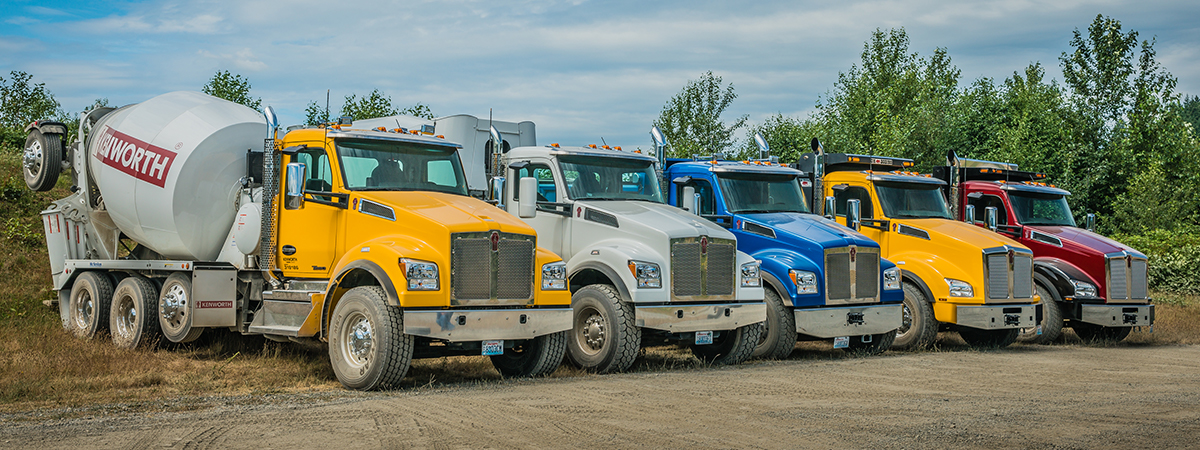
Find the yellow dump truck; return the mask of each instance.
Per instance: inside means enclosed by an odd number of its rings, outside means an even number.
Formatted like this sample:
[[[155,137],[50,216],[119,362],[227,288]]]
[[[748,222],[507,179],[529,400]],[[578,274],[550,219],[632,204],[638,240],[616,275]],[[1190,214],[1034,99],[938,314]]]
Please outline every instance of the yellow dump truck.
[[[42,212],[54,283],[65,328],[86,339],[107,328],[118,347],[154,344],[160,335],[173,342],[192,342],[206,329],[224,329],[280,340],[327,340],[333,371],[346,387],[372,390],[400,383],[413,358],[482,353],[506,376],[541,375],[555,370],[564,356],[572,315],[565,265],[557,255],[538,246],[534,229],[507,213],[469,195],[456,143],[399,129],[349,130],[338,125],[294,130],[279,138],[274,116],[268,107],[265,116],[246,107],[195,92],[174,92],[123,108],[98,108],[82,116],[78,142],[63,149],[64,124],[44,121],[31,123],[24,156],[28,187],[45,191],[63,167],[73,168],[73,193]]]
[[[1041,321],[1041,306],[1034,290],[1032,252],[1026,247],[1002,235],[952,219],[940,189],[946,182],[928,175],[909,171],[914,161],[899,158],[846,154],[822,154],[818,141],[813,141],[814,152],[803,155],[796,167],[808,173],[814,198],[825,216],[858,230],[881,245],[882,255],[901,267],[905,298],[902,323],[892,347],[904,349],[924,348],[933,344],[939,330],[956,330],[969,345],[984,347],[1006,346],[1015,341],[1021,328],[1036,328]]]

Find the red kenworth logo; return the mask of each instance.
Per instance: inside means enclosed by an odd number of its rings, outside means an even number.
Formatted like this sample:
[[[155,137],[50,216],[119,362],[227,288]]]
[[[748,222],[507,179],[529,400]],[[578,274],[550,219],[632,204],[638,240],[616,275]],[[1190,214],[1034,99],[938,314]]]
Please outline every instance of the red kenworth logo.
[[[494,252],[498,251],[499,236],[497,231],[493,231],[490,236],[490,240],[493,253]]]
[[[161,187],[163,186],[177,155],[175,152],[154,146],[129,136],[106,126],[102,132],[95,156],[104,163],[139,180]]]
[[[700,241],[702,254],[703,254],[707,253],[708,241],[707,236],[703,236]]]
[[[849,249],[849,254],[850,262],[853,263],[856,261],[856,246],[850,246]]]

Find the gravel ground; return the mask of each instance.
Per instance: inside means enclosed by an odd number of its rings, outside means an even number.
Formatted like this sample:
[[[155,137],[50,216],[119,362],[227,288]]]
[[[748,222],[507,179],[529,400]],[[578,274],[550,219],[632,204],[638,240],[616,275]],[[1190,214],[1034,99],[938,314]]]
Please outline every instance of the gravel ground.
[[[41,410],[0,416],[0,447],[9,448],[369,448],[555,448],[591,446],[637,448],[1195,448],[1200,439],[1200,346],[1140,346],[1096,347],[1061,345],[1057,346],[1020,346],[994,351],[957,350],[841,359],[754,362],[735,367],[532,380],[489,381],[382,393],[333,392],[320,394],[185,398],[127,405],[101,405],[80,409]]]

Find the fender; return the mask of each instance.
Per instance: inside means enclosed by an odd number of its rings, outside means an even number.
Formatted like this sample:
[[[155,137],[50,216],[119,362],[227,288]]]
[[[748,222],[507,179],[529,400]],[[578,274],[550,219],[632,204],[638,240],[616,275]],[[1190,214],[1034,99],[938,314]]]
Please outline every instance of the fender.
[[[44,134],[60,134],[65,136],[68,132],[66,125],[61,122],[44,120],[35,121],[24,128],[26,133],[32,130],[36,129]]]
[[[754,254],[753,257],[761,262],[760,267],[760,274],[766,280],[768,274],[773,281],[768,281],[779,295],[788,299],[790,303],[794,305],[796,295],[794,284],[782,282],[786,279],[790,281],[789,271],[793,269],[807,271],[817,274],[818,278],[823,280],[825,276],[822,267],[800,253],[783,249],[776,248]],[[823,295],[823,291],[817,293]],[[823,286],[824,282],[818,283]]]
[[[574,272],[569,275],[569,282],[572,287],[576,285],[574,281],[576,275],[586,270],[595,270],[605,275],[615,286],[621,296],[623,301],[631,301],[632,297],[626,284],[612,268],[598,261],[588,261],[579,265]]]
[[[399,307],[398,294],[389,276],[380,266],[372,261],[362,259],[353,261],[341,268],[327,289],[323,302],[321,320],[321,337],[325,336],[328,326],[328,318],[334,305],[341,296],[335,297],[335,293],[347,276],[357,271],[364,271],[374,278],[379,283],[386,293],[388,306]]]
[[[771,273],[764,270],[760,270],[761,279],[768,285],[778,294],[782,297],[786,298],[790,298],[791,296],[786,289],[784,284]],[[788,306],[794,306],[793,304]]]
[[[635,300],[633,290],[636,289],[636,281],[626,267],[629,260],[636,260],[658,264],[664,276],[662,277],[664,285],[658,289],[645,289],[643,297],[648,296],[652,297],[661,296],[661,301],[669,301],[669,259],[665,258],[645,244],[628,239],[616,238],[593,243],[577,252],[567,262],[572,286],[580,286],[584,284],[576,282],[576,277],[583,269],[594,269],[605,275],[615,286],[625,301],[655,301],[644,298]],[[571,263],[579,260],[578,266]]]
[[[1069,262],[1055,258],[1048,258],[1036,259],[1035,257],[1034,264],[1035,274],[1040,275],[1047,279],[1058,292],[1061,298],[1074,297],[1074,285],[1070,282],[1073,280],[1083,281],[1099,287],[1099,283],[1077,267]]]
[[[918,276],[913,273],[901,268],[902,280],[911,282],[919,288],[931,303],[937,300],[936,299],[927,284]]]

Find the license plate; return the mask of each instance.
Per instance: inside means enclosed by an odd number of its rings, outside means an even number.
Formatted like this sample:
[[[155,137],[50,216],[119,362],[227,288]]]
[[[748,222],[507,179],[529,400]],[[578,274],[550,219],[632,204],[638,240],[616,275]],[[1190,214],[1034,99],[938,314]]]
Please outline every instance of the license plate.
[[[503,340],[493,340],[489,341],[483,341],[482,346],[482,355],[487,356],[502,355],[504,351]]]
[[[1043,330],[1041,325],[1038,325],[1036,335],[1040,335],[1039,336],[1043,334]]]
[[[834,337],[834,348],[837,349],[844,348],[848,348],[850,344],[850,337],[846,336],[840,337]]]
[[[707,345],[713,343],[713,331],[699,331],[695,333],[695,345]]]

